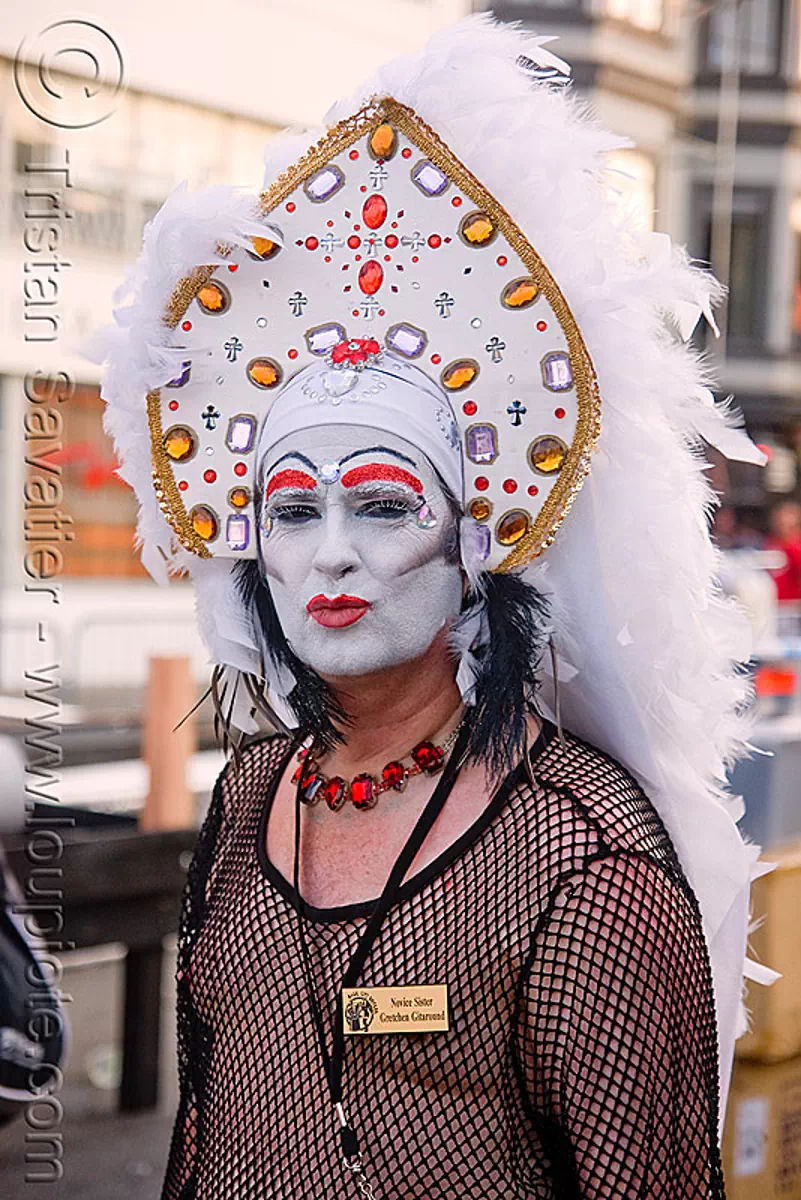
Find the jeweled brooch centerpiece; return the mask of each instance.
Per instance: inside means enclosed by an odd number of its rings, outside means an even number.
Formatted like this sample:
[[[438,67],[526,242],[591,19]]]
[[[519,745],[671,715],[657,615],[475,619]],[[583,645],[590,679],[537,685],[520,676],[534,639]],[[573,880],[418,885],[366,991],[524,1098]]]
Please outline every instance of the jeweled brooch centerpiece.
[[[464,508],[479,524],[487,569],[506,570],[529,562],[548,546],[584,479],[600,422],[600,402],[593,367],[582,336],[562,293],[526,234],[473,173],[410,108],[383,97],[333,128],[258,199],[257,215],[265,230],[244,249],[218,245],[223,261],[215,266],[190,264],[164,315],[182,362],[180,375],[148,397],[155,484],[161,507],[182,545],[203,557],[254,558],[253,450],[261,423],[285,383],[311,361],[329,362],[318,401],[347,404],[364,393],[355,386],[364,367],[379,365],[383,354],[414,362],[448,398],[464,456]]]

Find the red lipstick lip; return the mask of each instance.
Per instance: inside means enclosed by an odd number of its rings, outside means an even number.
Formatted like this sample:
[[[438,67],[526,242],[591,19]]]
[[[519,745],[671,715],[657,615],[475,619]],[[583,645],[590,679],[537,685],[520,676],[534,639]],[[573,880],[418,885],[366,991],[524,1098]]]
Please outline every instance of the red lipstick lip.
[[[341,628],[355,623],[366,613],[370,606],[369,602],[361,598],[347,595],[341,595],[331,598],[319,593],[309,601],[306,607],[311,617],[320,625],[331,628]]]

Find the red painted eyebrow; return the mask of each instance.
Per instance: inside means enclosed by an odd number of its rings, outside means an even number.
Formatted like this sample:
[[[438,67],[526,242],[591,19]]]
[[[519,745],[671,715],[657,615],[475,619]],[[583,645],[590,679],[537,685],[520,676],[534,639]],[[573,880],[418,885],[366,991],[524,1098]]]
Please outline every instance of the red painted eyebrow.
[[[285,469],[274,475],[268,483],[266,491],[266,498],[270,497],[273,492],[282,488],[313,489],[317,488],[317,481],[310,475],[305,472],[295,469]]]
[[[341,479],[342,486],[347,488],[354,487],[366,482],[379,481],[396,482],[405,484],[419,494],[423,494],[423,484],[418,478],[408,471],[400,467],[390,464],[371,463],[359,466],[348,471]]]

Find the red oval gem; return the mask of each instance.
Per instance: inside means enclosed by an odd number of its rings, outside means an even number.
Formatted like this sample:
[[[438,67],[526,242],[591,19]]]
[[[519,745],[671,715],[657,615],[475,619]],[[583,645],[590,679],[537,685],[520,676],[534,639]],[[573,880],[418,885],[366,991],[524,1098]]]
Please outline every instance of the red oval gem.
[[[373,807],[377,799],[373,779],[369,774],[360,774],[351,781],[350,795],[352,803],[357,809],[364,810]]]
[[[382,773],[382,781],[385,787],[397,790],[402,790],[406,775],[405,769],[401,763],[397,761],[392,761],[384,766]]]
[[[411,755],[420,770],[426,773],[432,773],[440,768],[444,761],[444,755],[442,750],[432,742],[421,742],[411,750]]]
[[[365,224],[371,229],[378,229],[383,223],[387,217],[388,209],[387,203],[384,197],[379,193],[374,193],[364,202],[362,213],[362,217]]]
[[[367,295],[371,295],[378,291],[383,282],[384,272],[381,264],[373,260],[364,263],[360,269],[358,279],[359,286],[363,293]]]
[[[346,798],[346,782],[342,777],[334,776],[325,783],[323,794],[326,805],[333,811],[338,811],[342,806]]]

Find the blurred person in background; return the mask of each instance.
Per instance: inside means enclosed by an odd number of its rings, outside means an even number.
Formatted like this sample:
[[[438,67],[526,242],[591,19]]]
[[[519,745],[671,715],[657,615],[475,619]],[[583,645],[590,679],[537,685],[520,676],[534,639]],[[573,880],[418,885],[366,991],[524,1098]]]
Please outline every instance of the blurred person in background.
[[[781,604],[801,602],[801,503],[794,500],[784,500],[774,506],[770,514],[770,532],[764,543],[765,549],[780,551],[785,557],[786,565],[771,572],[776,586],[777,598]]]
[[[104,393],[124,472],[139,494],[143,560],[156,577],[187,567],[196,587],[200,624],[216,664],[212,691],[231,757],[215,788],[188,879],[178,945],[179,1100],[163,1200],[354,1195],[381,1200],[432,1197],[725,1196],[718,1142],[741,1006],[750,876],[759,848],[744,846],[728,808],[723,765],[741,746],[743,619],[720,593],[703,509],[710,499],[701,461],[687,446],[703,439],[753,463],[761,455],[710,401],[695,360],[663,320],[709,311],[717,286],[680,252],[623,226],[602,185],[604,151],[616,145],[563,91],[568,68],[523,31],[476,17],[436,36],[421,55],[392,62],[331,113],[328,134],[292,135],[268,148],[267,191],[258,203],[225,189],[172,196],[148,229],[130,304],[111,343]]]

